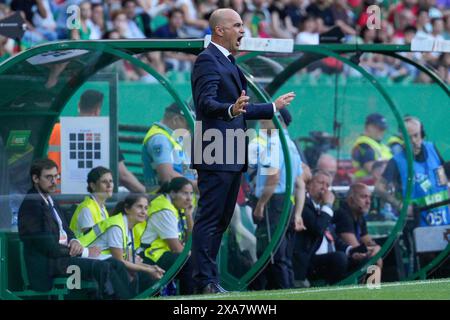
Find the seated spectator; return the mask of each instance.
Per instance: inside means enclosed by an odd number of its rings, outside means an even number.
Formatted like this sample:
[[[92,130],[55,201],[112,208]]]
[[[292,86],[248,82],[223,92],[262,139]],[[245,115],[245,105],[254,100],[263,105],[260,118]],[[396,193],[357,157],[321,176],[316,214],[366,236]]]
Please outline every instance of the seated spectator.
[[[404,9],[396,15],[396,19],[394,25],[393,23],[394,29],[393,41],[396,42],[404,38],[404,34],[403,31],[407,26],[415,24],[416,18],[412,10],[408,9]]]
[[[46,40],[50,41],[54,41],[58,39],[58,36],[56,30],[57,26],[51,10],[49,0],[36,0],[38,7],[41,6],[43,7],[37,10],[39,11],[34,12],[32,22],[38,32],[42,34]]]
[[[98,223],[92,230],[78,238],[81,244],[87,247],[96,247],[100,248],[102,257],[112,256],[114,259],[123,263],[128,271],[129,275],[132,280],[132,285],[135,293],[140,293],[151,287],[157,280],[161,279],[165,271],[157,266],[145,264],[136,252],[140,242],[141,230],[140,226],[144,226],[147,216],[148,200],[146,194],[129,194],[124,201],[119,202],[116,207],[112,216]]]
[[[376,30],[374,29],[370,29],[366,26],[362,27],[359,34],[361,39],[362,39],[365,44],[372,44],[376,42],[377,42],[377,37]],[[369,54],[371,53],[366,53]]]
[[[289,17],[290,17],[293,27],[297,29],[299,28],[301,23],[307,15],[306,11],[305,9],[307,4],[306,1],[302,0],[292,0],[287,4],[286,8],[286,12]],[[299,31],[297,30],[298,31],[294,33],[296,34]]]
[[[91,35],[97,39],[101,39],[103,34],[106,32],[106,25],[104,9],[102,5],[103,4],[98,3],[92,5],[92,12],[91,19],[92,23],[91,30]]]
[[[70,38],[74,40],[93,40],[100,39],[101,35],[98,31],[100,30],[94,28],[94,24],[91,20],[92,16],[92,11],[91,2],[85,1],[80,4],[80,29],[74,29],[70,30]]]
[[[345,243],[355,248],[364,245],[367,249],[367,257],[371,258],[380,251],[380,246],[368,235],[367,224],[364,215],[368,213],[371,205],[371,193],[367,185],[360,183],[355,183],[350,188],[346,201],[342,203],[339,209],[336,213],[335,222],[336,228],[336,232]],[[381,269],[382,265],[382,259],[378,259],[377,264]]]
[[[249,7],[246,1],[242,0],[223,0],[221,5],[219,6],[222,7],[228,7],[236,11],[241,17],[243,21],[244,25],[244,36],[246,36],[250,37],[251,35],[251,20]]]
[[[136,0],[125,0],[121,2],[127,17],[128,21],[128,27],[131,32],[133,38],[151,38],[151,19],[149,15],[145,12],[137,13],[137,5]]]
[[[417,37],[423,38],[427,38],[430,34],[432,30],[432,24],[431,26],[428,10],[421,8],[418,12],[418,16],[415,27],[416,27],[417,31]]]
[[[58,166],[50,159],[38,159],[32,162],[30,170],[30,176],[33,187],[29,190],[19,209],[19,235],[24,247],[24,256],[32,290],[41,291],[49,291],[53,285],[54,278],[67,275],[67,268],[72,265],[79,266],[82,280],[95,280],[98,284],[96,299],[116,298],[121,299],[133,298],[134,294],[130,291],[128,276],[124,265],[118,261],[111,259],[104,261],[97,261],[90,259],[85,259],[86,257],[95,258],[100,254],[100,249],[94,246],[88,249],[82,246],[69,228],[60,208],[51,196],[55,192],[58,175]]]
[[[272,36],[278,38],[285,38],[290,39],[294,37],[296,33],[296,28],[294,28],[292,21],[290,17],[287,13],[287,6],[291,0],[282,0],[278,1],[273,1],[268,10],[271,14],[271,24]]]
[[[309,285],[307,278],[314,277],[324,278],[328,283],[332,284],[344,278],[347,274],[349,270],[349,264],[356,263],[366,257],[363,254],[351,251],[353,248],[334,235],[332,224],[334,213],[332,208],[335,198],[334,194],[329,189],[331,182],[331,177],[326,171],[316,170],[306,187],[307,191],[306,199],[302,214],[304,224],[306,229],[296,234],[293,261],[296,287],[308,287]]]
[[[188,238],[192,232],[193,222],[193,185],[189,180],[183,177],[177,177],[166,183],[158,190],[158,196],[152,200],[148,208],[148,220],[142,235],[141,242],[141,255],[144,262],[153,265],[157,265],[166,270],[170,268],[184,249]],[[180,294],[192,294],[194,286],[192,275],[193,268],[190,257],[176,277],[180,282]]]
[[[418,0],[403,0],[400,2],[392,5],[389,10],[388,17],[388,22],[394,25],[395,30],[402,30],[408,25],[415,25],[419,10]],[[407,21],[402,22],[403,19],[413,19],[404,25],[401,24]]]
[[[221,3],[220,7],[229,7],[234,10],[242,17],[247,13],[249,12],[249,7],[246,1],[244,0],[225,0]]]
[[[144,34],[136,27],[137,28],[130,29],[130,24],[133,25],[128,19],[126,14],[124,10],[117,10],[111,13],[112,27],[118,31],[122,39],[143,38],[145,38]]]
[[[176,8],[169,11],[168,16],[168,23],[158,28],[154,33],[154,38],[169,39],[176,39],[180,37],[179,32],[184,24],[184,12],[180,9]]]
[[[349,35],[355,35],[356,31],[353,25],[353,13],[349,8],[346,0],[334,0],[332,6],[331,4],[331,9],[335,23],[336,25],[340,27],[344,34]]]
[[[301,22],[299,30],[300,30],[295,39],[295,43],[298,44],[319,44],[319,36],[317,23],[315,18],[311,16],[306,16],[302,22]]]
[[[167,24],[162,26],[155,31],[154,36],[155,38],[168,39],[175,39],[184,37],[187,35],[182,33],[183,31],[183,26],[185,25],[184,16],[184,12],[180,9],[175,8],[169,12],[168,18],[169,20]],[[163,57],[167,70],[180,71],[191,71],[192,65],[196,58],[196,56],[191,54],[187,54],[179,52],[164,52]]]
[[[324,153],[319,158],[317,162],[317,169],[325,171],[329,173],[331,177],[333,182],[335,176],[337,172],[337,163],[336,159],[332,156]]]
[[[96,224],[110,217],[105,206],[106,200],[112,196],[114,184],[111,170],[100,166],[89,171],[87,178],[87,191],[91,194],[85,197],[84,201],[78,205],[73,215],[70,223],[70,227],[74,234],[78,237],[87,232]]]
[[[441,41],[444,40],[444,20],[441,18],[433,18],[431,21],[432,27],[432,31],[430,37],[430,39],[437,40]],[[428,54],[430,55],[424,55],[426,61],[430,62],[431,63],[436,66],[437,65],[440,54],[439,52],[432,52]]]
[[[318,26],[318,32],[321,33],[325,32],[331,27],[335,25],[335,21],[333,13],[331,7],[332,0],[313,0],[310,4],[306,9],[307,13],[315,18]]]
[[[268,9],[267,5],[267,1],[263,0],[252,0],[250,10],[248,14],[249,28],[253,37],[257,37],[266,38],[271,37],[271,32],[270,28],[271,24],[271,15]]]
[[[194,2],[191,0],[175,0],[175,7],[181,9],[184,13],[184,15],[186,26],[184,30],[188,37],[196,38],[204,36],[207,29],[209,29],[209,24],[208,20],[203,19],[198,16],[198,12],[194,5]]]

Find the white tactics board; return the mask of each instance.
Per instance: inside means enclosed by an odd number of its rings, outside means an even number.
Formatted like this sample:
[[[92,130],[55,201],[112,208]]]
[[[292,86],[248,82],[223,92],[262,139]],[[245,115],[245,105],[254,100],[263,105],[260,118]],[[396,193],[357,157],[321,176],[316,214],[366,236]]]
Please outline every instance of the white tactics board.
[[[99,166],[110,167],[110,154],[109,117],[61,117],[61,193],[65,194],[69,193],[82,194],[87,194],[87,174],[93,168]]]

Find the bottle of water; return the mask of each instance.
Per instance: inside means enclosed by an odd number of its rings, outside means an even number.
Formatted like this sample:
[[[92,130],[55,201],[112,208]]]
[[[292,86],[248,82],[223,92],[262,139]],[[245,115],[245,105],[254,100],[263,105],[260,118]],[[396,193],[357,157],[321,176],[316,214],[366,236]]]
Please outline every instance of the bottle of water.
[[[174,280],[173,280],[167,284],[162,290],[161,292],[161,296],[175,296],[177,293],[177,289],[176,284]]]

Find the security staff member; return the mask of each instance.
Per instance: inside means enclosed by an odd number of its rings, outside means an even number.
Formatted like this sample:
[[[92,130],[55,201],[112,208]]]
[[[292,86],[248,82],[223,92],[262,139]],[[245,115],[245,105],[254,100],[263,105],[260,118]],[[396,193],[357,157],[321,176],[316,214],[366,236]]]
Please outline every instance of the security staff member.
[[[134,281],[134,285],[137,286],[137,292],[141,292],[151,287],[156,280],[160,279],[163,275],[165,271],[157,266],[149,265],[142,263],[142,259],[136,254],[136,250],[139,246],[141,236],[140,229],[135,226],[146,224],[148,201],[146,194],[129,194],[124,201],[118,203],[111,217],[98,223],[86,234],[78,238],[80,242],[83,246],[90,247],[95,246],[101,249],[101,254],[104,256],[110,255],[114,258],[124,263]]]
[[[166,270],[170,268],[184,249],[188,236],[192,233],[193,221],[192,215],[193,209],[193,186],[191,181],[183,177],[176,177],[162,186],[158,192],[159,195],[151,201],[148,210],[148,220],[141,239],[141,248],[143,252],[142,256],[145,263],[152,264],[156,264]],[[192,277],[192,266],[190,257],[184,265],[176,277],[180,280],[180,294],[192,294],[194,290],[194,283]]]
[[[370,182],[373,166],[376,161],[387,161],[393,157],[388,147],[381,143],[387,126],[386,120],[380,113],[374,113],[366,116],[365,127],[365,131],[355,142],[352,151],[352,162],[353,166],[356,170],[354,177],[356,181],[361,181],[363,180],[370,184]]]
[[[293,178],[292,189],[293,195],[286,195],[286,168],[280,138],[277,130],[271,120],[261,120],[261,127],[264,131],[260,131],[262,139],[268,142],[261,145],[257,171],[255,195],[257,199],[253,214],[257,227],[256,233],[257,239],[257,255],[260,256],[267,246],[279,222],[285,197],[288,196],[296,207],[293,221],[296,230],[300,232],[300,224],[303,228],[301,215],[304,199],[299,191],[299,185],[301,181],[302,169],[300,156],[295,145],[287,133],[287,126],[292,120],[290,114],[286,109],[282,109],[280,119],[284,127],[284,133],[288,143],[289,152],[291,157],[291,166]],[[293,236],[294,225],[290,225],[279,247],[264,272],[254,284],[256,289],[280,289],[293,287],[294,275],[292,268],[292,255],[294,235]],[[267,137],[264,136],[267,131]]]
[[[404,120],[407,131],[411,141],[414,156],[413,167],[413,188],[411,197],[413,205],[417,207],[423,207],[431,204],[440,202],[448,199],[448,183],[447,174],[444,169],[444,161],[435,146],[430,142],[424,141],[425,133],[423,126],[419,119],[414,117],[406,117]],[[408,174],[407,166],[406,151],[404,150],[388,162],[388,163],[381,180],[376,187],[377,193],[383,198],[393,204],[396,209],[400,210],[403,202],[396,198],[393,194],[388,192],[391,186],[396,192],[397,196],[404,198],[406,194],[407,178]],[[450,211],[448,205],[420,212],[418,226],[429,226],[446,225],[450,224]]]
[[[146,188],[150,189],[157,185],[162,185],[163,183],[171,181],[172,178],[183,176],[191,180],[195,183],[195,172],[189,168],[188,159],[183,149],[182,138],[176,139],[172,136],[174,131],[178,129],[188,130],[188,125],[180,108],[175,103],[166,108],[162,121],[154,123],[148,131],[143,141],[142,159],[144,166],[144,177]]]
[[[88,173],[87,180],[88,185],[87,189],[90,195],[85,197],[85,199],[78,205],[70,222],[70,228],[78,238],[80,236],[102,220],[109,218],[109,214],[105,205],[106,200],[112,196],[114,184],[111,170],[101,166],[94,168]]]

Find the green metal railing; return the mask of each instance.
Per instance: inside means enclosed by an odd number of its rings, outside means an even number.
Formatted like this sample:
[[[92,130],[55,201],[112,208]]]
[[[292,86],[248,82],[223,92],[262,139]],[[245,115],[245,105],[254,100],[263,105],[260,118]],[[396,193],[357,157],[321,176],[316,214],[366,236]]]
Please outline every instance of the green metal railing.
[[[183,110],[192,132],[194,128],[194,119],[189,111],[188,104],[181,98],[168,78],[160,74],[152,67],[139,60],[135,55],[151,51],[176,51],[194,54],[199,54],[203,48],[203,40],[170,40],[166,41],[142,40],[110,40],[106,41],[68,41],[41,45],[12,57],[0,64],[0,75],[14,75],[23,71],[25,75],[44,77],[36,66],[30,66],[27,60],[33,57],[53,51],[82,49],[89,51],[90,57],[89,64],[78,70],[63,71],[63,75],[71,80],[41,93],[51,93],[55,98],[50,108],[43,110],[36,108],[17,110],[7,107],[7,102],[3,99],[12,99],[13,93],[0,97],[0,123],[5,129],[9,124],[8,119],[20,118],[33,120],[45,134],[40,134],[35,146],[34,158],[44,156],[48,139],[52,128],[70,97],[97,71],[121,59],[125,60],[151,74],[165,89]],[[341,283],[353,282],[366,272],[365,268],[386,254],[400,233],[405,223],[407,206],[410,202],[412,186],[412,155],[409,138],[397,107],[382,84],[361,67],[353,63],[347,58],[340,55],[344,53],[361,52],[374,52],[394,57],[414,66],[431,77],[450,98],[450,88],[430,69],[397,53],[410,51],[409,45],[368,45],[346,44],[324,44],[315,46],[303,45],[295,45],[295,52],[305,52],[304,56],[290,64],[285,70],[278,74],[269,85],[263,88],[257,84],[249,73],[245,72],[250,88],[260,101],[269,102],[274,93],[294,74],[311,63],[325,57],[332,57],[358,71],[383,97],[393,114],[406,141],[406,149],[408,165],[408,184],[402,212],[396,225],[379,253],[357,272]],[[239,279],[228,277],[230,289],[244,290],[248,284],[258,273],[269,260],[271,253],[275,251],[287,228],[290,205],[288,197],[286,197],[280,223],[275,232],[271,241],[260,258],[244,276]],[[188,257],[192,239],[189,239],[184,251],[176,262],[166,273],[162,280],[141,294],[138,298],[144,298],[152,295],[175,276]],[[286,137],[280,134],[283,151],[286,161],[287,170],[286,193],[291,194],[292,175]],[[432,262],[420,270],[414,277],[423,277],[447,257],[450,251],[450,244]],[[6,266],[7,261],[0,260],[0,288],[1,298],[11,299],[13,296],[4,285],[8,273]],[[6,259],[5,247],[6,235],[0,231],[0,257]],[[264,52],[255,52],[240,57],[237,62],[242,63]],[[28,89],[18,88],[18,94],[26,96]],[[275,126],[282,131],[281,123],[274,117]],[[12,77],[12,90],[16,80]]]

